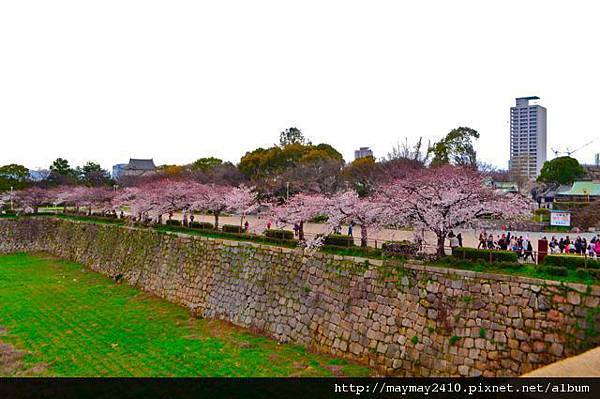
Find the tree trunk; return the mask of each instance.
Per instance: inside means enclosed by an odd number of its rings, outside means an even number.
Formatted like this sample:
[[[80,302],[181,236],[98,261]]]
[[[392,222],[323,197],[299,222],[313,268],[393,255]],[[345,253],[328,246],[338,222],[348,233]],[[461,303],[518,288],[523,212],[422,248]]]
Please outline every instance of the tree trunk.
[[[188,225],[188,217],[187,212],[184,212],[183,215],[183,220],[182,224],[187,227]]]
[[[217,230],[218,230],[219,224],[219,213],[217,212],[214,213],[215,220],[215,224],[214,228]]]
[[[304,231],[303,226],[304,228],[304,223],[302,220],[299,224],[299,240],[304,240]]]
[[[441,233],[437,233],[437,255],[441,257],[445,256],[445,237],[446,235]]]
[[[368,234],[367,227],[363,225],[361,225],[361,247],[367,247],[368,245]]]

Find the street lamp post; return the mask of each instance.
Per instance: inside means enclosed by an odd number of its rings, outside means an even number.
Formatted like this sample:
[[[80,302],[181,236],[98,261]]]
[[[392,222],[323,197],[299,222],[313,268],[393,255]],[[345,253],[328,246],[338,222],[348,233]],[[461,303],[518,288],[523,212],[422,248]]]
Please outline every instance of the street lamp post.
[[[287,182],[286,183],[286,201],[289,200],[289,185],[290,185],[289,181]]]

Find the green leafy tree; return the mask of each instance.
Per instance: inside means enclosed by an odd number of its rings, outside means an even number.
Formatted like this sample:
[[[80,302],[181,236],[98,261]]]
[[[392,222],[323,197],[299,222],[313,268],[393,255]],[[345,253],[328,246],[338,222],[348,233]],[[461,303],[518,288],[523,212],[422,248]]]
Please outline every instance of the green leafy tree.
[[[75,184],[77,181],[77,174],[75,170],[69,164],[68,160],[61,158],[57,158],[50,166],[50,173],[45,183],[51,186],[70,184]]]
[[[429,152],[433,157],[431,164],[433,166],[438,166],[446,164],[451,164],[459,166],[466,166],[476,168],[477,166],[476,152],[473,146],[473,140],[479,139],[479,133],[474,129],[467,127],[459,127],[449,132],[444,138],[430,147]]]
[[[565,184],[572,184],[577,179],[585,176],[586,172],[576,159],[568,156],[561,156],[545,162],[537,179],[539,182]]]
[[[264,177],[279,173],[301,164],[307,164],[333,160],[343,163],[343,158],[341,154],[331,146],[327,144],[320,144],[316,146],[296,143],[294,144],[289,144],[283,147],[275,146],[267,149],[259,148],[253,151],[246,153],[242,158],[238,166],[241,172],[251,178]]]
[[[75,173],[79,181],[88,186],[96,186],[109,185],[113,182],[110,177],[110,173],[104,169],[97,163],[90,161],[84,165],[76,168]]]
[[[373,156],[367,156],[355,160],[344,168],[343,175],[360,197],[364,197],[371,194],[379,174],[380,168]]]
[[[280,146],[283,147],[294,144],[309,145],[311,144],[309,140],[306,139],[300,129],[294,127],[290,127],[280,133]]]
[[[61,158],[57,158],[50,166],[50,170],[51,172],[55,172],[61,175],[66,176],[71,175],[73,174],[73,170],[70,165],[68,161],[68,160]]]
[[[206,171],[214,168],[224,163],[221,159],[213,157],[204,157],[194,161],[191,165],[191,169],[193,170],[197,170]]]
[[[9,164],[0,167],[0,192],[11,190],[11,186],[15,190],[24,188],[27,186],[29,175],[29,170],[25,166],[16,164]]]

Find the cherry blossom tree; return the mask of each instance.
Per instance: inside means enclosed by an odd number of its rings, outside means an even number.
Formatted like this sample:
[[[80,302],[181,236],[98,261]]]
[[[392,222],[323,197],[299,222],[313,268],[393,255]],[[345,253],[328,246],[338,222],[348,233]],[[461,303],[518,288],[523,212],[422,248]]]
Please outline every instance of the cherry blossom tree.
[[[37,213],[40,206],[53,203],[53,194],[48,190],[37,187],[32,187],[13,192],[10,197],[24,212],[31,213]]]
[[[330,206],[330,199],[320,194],[297,194],[282,204],[281,205],[273,204],[270,208],[270,212],[278,226],[282,227],[287,224],[298,224],[299,228],[299,240],[305,240],[304,233],[304,222],[320,215],[325,214]],[[318,241],[310,240],[309,245],[318,245]]]
[[[203,194],[206,189],[203,185],[187,180],[173,180],[164,179],[152,182],[140,188],[144,196],[149,196],[145,200],[149,205],[149,217],[154,220],[160,222],[163,214],[169,214],[169,220],[175,211],[182,211],[184,215],[184,224],[187,224],[187,217],[195,198]]]
[[[257,210],[259,206],[255,193],[252,192],[253,189],[243,186],[233,188],[228,192],[226,194],[225,201],[227,205],[227,210],[240,216],[240,231],[242,228],[244,218],[249,214]]]
[[[323,211],[328,217],[328,224],[332,230],[343,224],[357,223],[360,227],[361,235],[361,246],[364,247],[368,246],[368,230],[372,228],[381,228],[389,220],[388,209],[385,202],[378,196],[360,197],[355,191],[351,190],[335,196],[335,199],[329,201],[329,206]]]
[[[438,255],[444,255],[445,239],[450,231],[461,226],[476,224],[481,216],[488,215],[503,219],[508,219],[531,214],[531,203],[519,195],[499,193],[484,184],[485,177],[472,169],[447,165],[422,170],[387,184],[380,189],[380,195],[385,204],[390,224],[404,225],[410,224],[417,229],[430,230],[436,234]]]
[[[220,215],[229,208],[228,198],[233,189],[233,187],[213,185],[204,185],[195,195],[191,203],[190,209],[194,211],[209,212],[213,214],[215,219],[214,227],[218,230]]]
[[[51,196],[55,205],[61,205],[65,208],[70,205],[74,207],[78,213],[80,207],[87,207],[89,215],[94,210],[102,212],[106,212],[112,209],[111,203],[116,194],[114,189],[105,186],[99,187],[73,186],[60,186],[54,189],[48,190],[49,195]]]

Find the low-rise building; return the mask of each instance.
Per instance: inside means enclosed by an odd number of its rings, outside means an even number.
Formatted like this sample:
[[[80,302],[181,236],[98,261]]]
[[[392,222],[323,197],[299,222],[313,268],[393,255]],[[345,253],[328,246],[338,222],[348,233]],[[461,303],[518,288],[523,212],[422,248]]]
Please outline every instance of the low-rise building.
[[[370,147],[360,147],[359,149],[355,151],[355,160],[358,159],[368,157],[373,157],[373,153]]]
[[[130,159],[128,163],[123,167],[120,173],[119,177],[130,177],[147,176],[156,173],[156,167],[152,159]]]
[[[557,192],[556,195],[555,200],[561,201],[580,202],[588,202],[600,198],[600,181],[575,181],[568,191]]]

